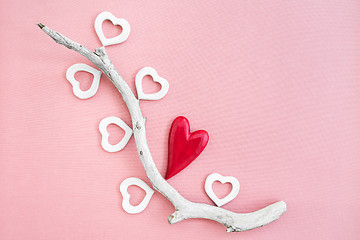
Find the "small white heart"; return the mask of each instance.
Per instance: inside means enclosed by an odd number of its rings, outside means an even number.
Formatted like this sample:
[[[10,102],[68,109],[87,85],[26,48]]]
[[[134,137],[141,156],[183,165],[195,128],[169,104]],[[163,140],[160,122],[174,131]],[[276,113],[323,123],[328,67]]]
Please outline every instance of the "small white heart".
[[[116,152],[122,150],[126,145],[131,137],[133,132],[131,128],[123,121],[119,118],[115,117],[111,116],[113,117],[109,117],[102,119],[99,125],[99,129],[102,136],[102,141],[101,143],[102,147],[105,151],[112,152]],[[115,124],[122,128],[125,132],[124,136],[120,142],[114,145],[113,145],[108,142],[109,134],[107,130],[107,126],[110,124]]]
[[[217,173],[214,173],[209,175],[206,179],[205,184],[205,190],[207,194],[214,203],[219,207],[229,202],[235,198],[238,194],[240,189],[240,185],[238,180],[234,177],[230,176],[223,176]],[[230,193],[225,197],[221,199],[218,198],[215,194],[213,190],[212,185],[214,181],[219,181],[223,184],[225,183],[229,183],[232,185],[232,189]]]
[[[138,99],[151,100],[158,100],[164,97],[167,93],[169,89],[169,84],[166,79],[160,77],[154,68],[148,67],[143,67],[137,74],[135,79],[135,83],[137,91]],[[143,78],[148,75],[153,78],[153,81],[158,83],[161,85],[161,89],[159,92],[150,94],[145,94],[143,91],[142,86],[142,82]]]
[[[138,178],[133,177],[125,179],[121,184],[120,187],[120,191],[123,197],[122,206],[123,208],[127,213],[134,214],[142,212],[147,206],[151,198],[154,193],[154,190],[149,187],[145,182]],[[129,199],[130,201],[130,196],[127,190],[129,186],[133,186],[131,185],[135,185],[141,188],[146,192],[146,196],[144,198],[141,203],[136,206],[131,205]]]
[[[117,18],[112,14],[109,12],[105,11],[101,13],[96,17],[96,18],[94,26],[95,26],[95,30],[99,38],[103,45],[103,46],[107,46],[124,42],[128,37],[130,33],[130,26],[129,24],[125,19]],[[102,25],[105,20],[109,20],[115,25],[121,26],[122,30],[121,34],[115,37],[111,38],[107,38],[105,37],[103,32]]]
[[[73,91],[74,95],[81,99],[87,99],[95,95],[98,89],[101,75],[101,71],[98,70],[92,67],[82,63],[78,63],[73,65],[67,69],[66,76],[67,80],[71,83],[73,87]],[[75,73],[79,71],[84,71],[93,74],[94,78],[91,86],[88,90],[84,91],[83,92],[80,88],[80,84],[75,78]]]

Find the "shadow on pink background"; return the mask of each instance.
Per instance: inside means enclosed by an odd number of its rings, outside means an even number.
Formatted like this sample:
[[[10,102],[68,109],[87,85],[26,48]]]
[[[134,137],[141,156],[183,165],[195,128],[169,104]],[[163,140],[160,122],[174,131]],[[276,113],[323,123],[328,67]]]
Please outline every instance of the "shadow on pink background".
[[[359,118],[360,80],[360,7],[358,1],[176,1],[24,1],[15,0],[0,2],[1,89],[0,93],[0,239],[165,239],[355,239],[360,236],[360,196],[359,192],[360,170],[359,152],[360,126]],[[89,100],[76,99],[65,77],[66,69],[74,63],[91,63],[81,56],[58,45],[36,27],[36,23],[41,22],[93,50],[101,45],[92,26],[97,14],[105,10],[128,20],[132,29],[129,39],[125,43],[106,48],[111,60],[135,92],[134,77],[143,66],[153,66],[171,85],[166,97],[159,101],[141,101],[142,112],[147,118],[147,136],[150,149],[160,172],[165,175],[167,160],[167,138],[171,122],[177,115],[185,115],[190,121],[192,130],[204,129],[209,132],[210,141],[204,152],[188,168],[168,181],[184,196],[193,201],[213,204],[203,189],[206,175],[215,172],[236,177],[242,185],[238,197],[223,207],[234,212],[251,212],[283,199],[288,205],[288,211],[278,220],[262,228],[246,232],[227,234],[224,226],[212,221],[195,219],[169,225],[166,218],[174,211],[172,206],[160,193],[155,193],[146,210],[138,215],[128,215],[121,207],[120,182],[129,177],[138,177],[149,183],[137,155],[134,139],[120,153],[107,153],[100,146],[99,122],[106,116],[118,116],[130,125],[130,117],[121,97],[109,80],[102,76],[98,93]],[[142,196],[138,189],[130,189],[135,196],[134,203]],[[121,131],[112,129],[113,141],[120,138]],[[148,80],[144,87],[155,92],[157,88]],[[107,23],[107,34],[116,33]]]

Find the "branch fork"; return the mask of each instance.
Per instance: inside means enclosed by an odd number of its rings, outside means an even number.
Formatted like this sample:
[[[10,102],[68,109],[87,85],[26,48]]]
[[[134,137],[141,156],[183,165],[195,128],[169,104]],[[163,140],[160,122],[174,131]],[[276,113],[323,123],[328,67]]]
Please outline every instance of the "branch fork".
[[[227,228],[227,232],[237,232],[249,230],[263,226],[279,218],[287,209],[285,201],[280,201],[254,212],[241,214],[242,213],[236,213],[217,207],[201,203],[195,203],[188,200],[181,196],[179,192],[172,187],[161,175],[156,166],[151,155],[146,139],[145,124],[145,117],[142,115],[138,99],[134,95],[128,85],[117,71],[107,55],[104,47],[98,48],[93,52],[78,43],[71,40],[57,32],[40,23],[39,22],[38,26],[57,43],[77,52],[85,57],[100,69],[110,80],[119,91],[130,113],[133,127],[132,127],[138,154],[148,177],[154,189],[166,197],[174,206],[175,212],[169,216],[168,220],[171,225],[186,219],[195,218],[203,218],[219,222]]]

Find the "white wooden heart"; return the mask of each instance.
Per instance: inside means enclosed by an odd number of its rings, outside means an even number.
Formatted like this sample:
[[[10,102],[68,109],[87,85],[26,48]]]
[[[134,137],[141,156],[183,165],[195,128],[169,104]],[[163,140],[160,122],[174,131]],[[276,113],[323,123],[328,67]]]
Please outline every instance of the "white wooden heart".
[[[121,184],[120,187],[120,191],[123,197],[122,206],[123,208],[127,213],[134,214],[142,212],[147,206],[151,198],[154,193],[154,190],[148,186],[145,182],[138,178],[133,177],[125,179]],[[146,192],[146,196],[144,198],[141,203],[136,206],[131,205],[129,199],[130,201],[130,196],[127,190],[129,186],[133,186],[131,185],[135,185],[141,188]]]
[[[154,68],[148,67],[143,67],[137,74],[135,79],[135,83],[137,91],[138,99],[151,100],[158,100],[164,97],[167,93],[169,89],[169,84],[167,80],[163,78],[160,77]],[[161,90],[159,92],[150,94],[146,94],[143,92],[142,83],[143,78],[148,75],[152,77],[154,82],[158,82],[161,86]]]
[[[112,152],[116,152],[121,150],[125,147],[132,135],[133,131],[126,123],[119,118],[112,116],[113,117],[109,117],[102,119],[99,125],[99,129],[102,136],[102,141],[101,143],[102,147],[105,151]],[[125,132],[124,136],[120,142],[114,145],[110,144],[108,140],[109,136],[109,134],[107,130],[107,126],[110,124],[115,124],[122,128]]]
[[[230,176],[223,176],[217,173],[214,173],[209,175],[206,179],[205,184],[205,190],[207,194],[214,203],[219,207],[229,202],[235,198],[238,194],[240,189],[240,185],[238,180],[234,177]],[[232,185],[232,189],[230,193],[225,197],[221,199],[219,199],[216,195],[213,190],[212,185],[214,181],[219,181],[223,184],[225,183],[229,183]]]
[[[87,99],[95,95],[98,89],[101,75],[101,71],[98,70],[92,67],[82,63],[78,63],[73,65],[67,69],[66,76],[67,80],[71,83],[73,87],[73,91],[74,95],[81,99]],[[80,84],[75,78],[75,73],[79,71],[83,71],[91,73],[94,77],[91,87],[87,90],[83,92],[80,88]]]
[[[96,17],[94,27],[95,25],[95,30],[99,38],[103,45],[103,46],[107,46],[124,42],[128,37],[130,33],[130,25],[126,20],[121,18],[117,18],[112,14],[109,12],[105,11],[101,13]],[[102,25],[105,20],[109,20],[115,25],[121,26],[122,30],[121,34],[115,37],[111,38],[106,38],[103,32]]]

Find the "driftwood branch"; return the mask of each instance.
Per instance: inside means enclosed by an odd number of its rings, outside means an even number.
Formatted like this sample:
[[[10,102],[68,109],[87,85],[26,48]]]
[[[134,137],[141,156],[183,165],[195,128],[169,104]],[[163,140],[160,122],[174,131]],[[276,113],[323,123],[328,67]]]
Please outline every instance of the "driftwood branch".
[[[71,40],[59,33],[40,23],[37,25],[48,35],[58,43],[66,47],[79,53],[88,59],[102,71],[111,81],[121,94],[126,104],[131,116],[135,141],[139,157],[143,165],[147,175],[154,189],[158,191],[168,199],[174,206],[175,212],[169,216],[168,220],[170,224],[176,223],[185,219],[196,218],[202,218],[216,221],[227,227],[227,232],[236,232],[248,230],[263,226],[279,218],[286,210],[286,203],[282,201],[277,202],[255,212],[242,214],[229,211],[221,208],[200,203],[195,203],[188,200],[183,197],[162,177],[153,160],[147,143],[145,131],[145,119],[142,114],[139,104],[139,100],[135,97],[133,93],[127,84],[117,71],[106,53],[104,47],[98,48],[93,52],[78,43]]]

